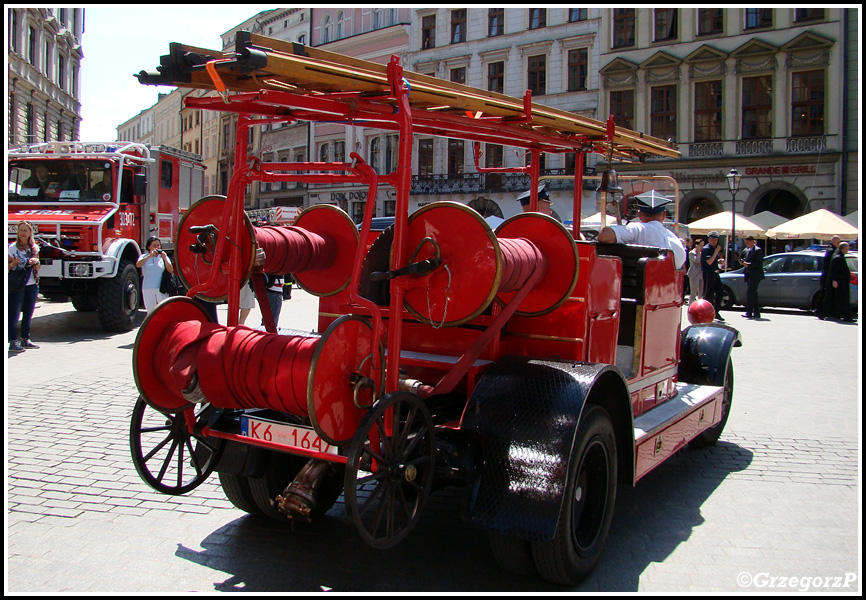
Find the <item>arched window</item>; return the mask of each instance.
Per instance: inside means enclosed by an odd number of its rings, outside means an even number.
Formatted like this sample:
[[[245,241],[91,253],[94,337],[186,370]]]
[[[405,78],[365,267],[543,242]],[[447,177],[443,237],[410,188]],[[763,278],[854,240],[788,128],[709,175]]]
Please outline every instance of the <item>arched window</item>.
[[[344,14],[341,10],[336,14],[335,25],[334,38],[335,40],[342,39],[344,35],[343,29],[344,19]]]
[[[323,19],[322,24],[322,36],[321,43],[327,43],[331,41],[331,19],[329,14],[326,14]]]

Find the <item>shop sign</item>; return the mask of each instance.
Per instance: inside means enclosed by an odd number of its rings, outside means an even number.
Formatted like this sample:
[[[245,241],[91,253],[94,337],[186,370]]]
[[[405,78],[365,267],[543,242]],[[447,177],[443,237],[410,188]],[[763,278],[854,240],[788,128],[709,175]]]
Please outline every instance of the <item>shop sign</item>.
[[[753,167],[747,167],[744,172],[744,175],[749,176],[772,175],[791,175],[816,174],[816,165],[792,165],[790,166],[775,166]]]

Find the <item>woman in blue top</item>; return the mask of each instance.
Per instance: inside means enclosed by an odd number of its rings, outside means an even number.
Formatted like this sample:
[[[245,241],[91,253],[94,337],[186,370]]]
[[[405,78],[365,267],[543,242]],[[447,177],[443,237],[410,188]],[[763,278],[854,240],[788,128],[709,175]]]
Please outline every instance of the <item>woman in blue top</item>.
[[[39,348],[30,341],[30,327],[38,292],[39,247],[33,239],[33,227],[25,221],[19,221],[17,228],[16,241],[8,245],[8,269],[30,269],[30,273],[23,289],[9,294],[8,334],[9,352],[21,352],[28,348]],[[18,325],[19,315],[21,315],[21,342],[18,336]]]
[[[142,293],[145,306],[148,314],[162,301],[168,298],[168,294],[160,293],[160,286],[163,272],[167,270],[170,274],[174,272],[173,267],[165,252],[161,248],[161,242],[157,237],[153,236],[147,240],[145,248],[148,252],[141,255],[136,263],[137,267],[141,268],[142,274]]]

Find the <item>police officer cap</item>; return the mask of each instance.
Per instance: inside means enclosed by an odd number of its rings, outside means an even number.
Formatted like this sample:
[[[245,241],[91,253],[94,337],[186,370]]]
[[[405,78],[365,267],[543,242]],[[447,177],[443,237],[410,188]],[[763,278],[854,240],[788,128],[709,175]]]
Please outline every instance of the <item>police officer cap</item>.
[[[718,239],[719,237],[719,233],[716,231],[710,231],[708,235],[709,238],[714,238]]]
[[[664,196],[655,190],[650,190],[650,191],[635,197],[638,203],[638,208],[641,212],[652,213],[659,213],[665,210],[666,206],[672,202],[672,199]]]
[[[531,190],[527,190],[517,197],[522,206],[530,205],[531,197]],[[541,184],[538,188],[538,200],[550,200],[549,196],[546,190],[546,184]]]

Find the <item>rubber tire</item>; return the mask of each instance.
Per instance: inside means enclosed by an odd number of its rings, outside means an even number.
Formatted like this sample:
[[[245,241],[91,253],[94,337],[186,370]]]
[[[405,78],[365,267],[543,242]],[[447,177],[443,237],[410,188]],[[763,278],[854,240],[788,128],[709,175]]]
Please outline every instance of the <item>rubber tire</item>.
[[[93,312],[98,309],[96,297],[91,295],[78,295],[76,296],[71,296],[70,301],[77,312]]]
[[[234,499],[225,493],[235,506],[250,513],[286,523],[289,519],[277,509],[273,501],[277,495],[281,494],[306,463],[308,459],[291,455],[275,454],[269,457],[265,475],[259,478],[242,477],[238,484],[247,487],[240,491],[243,497]],[[310,519],[314,522],[330,510],[342,494],[345,468],[341,465],[322,482],[316,497],[316,505],[310,514]],[[246,500],[250,500],[255,510],[248,510],[242,506]],[[249,497],[246,496],[246,489],[249,490]],[[240,500],[240,504],[234,500]]]
[[[535,565],[530,541],[510,536],[504,535],[494,531],[489,531],[488,536],[490,547],[496,561],[500,568],[509,573],[526,576],[537,576],[538,572]]]
[[[721,308],[725,310],[730,310],[734,307],[735,303],[735,297],[730,287],[726,286],[723,286],[723,290],[721,302]]]
[[[569,464],[567,484],[555,534],[552,540],[544,542],[531,541],[532,551],[536,567],[542,578],[555,583],[573,586],[590,574],[596,566],[606,542],[611,524],[616,495],[617,469],[616,440],[612,423],[606,410],[597,405],[587,405],[575,435],[575,440]],[[585,521],[591,523],[590,541],[580,548],[576,542],[573,521],[577,507],[583,512],[601,513],[601,520]],[[585,464],[590,468],[599,463],[606,481],[601,481],[601,486],[597,487],[588,482],[580,489],[588,492],[580,494],[580,499],[586,499],[584,504],[576,507],[575,493],[578,476]],[[603,504],[594,506],[598,501]]]
[[[223,473],[218,473],[220,484],[227,499],[237,508],[252,515],[259,516],[265,516],[256,503],[250,487],[249,478],[245,476]]]
[[[114,332],[127,332],[133,328],[134,318],[141,303],[139,275],[134,263],[128,260],[121,260],[118,267],[118,272],[115,277],[102,279],[98,282],[96,299],[100,324],[105,331]]]
[[[714,445],[720,437],[724,429],[729,416],[732,404],[734,378],[733,365],[729,356],[727,362],[724,382],[725,394],[722,405],[723,414],[721,420],[717,424],[701,433],[690,441],[690,446],[697,448],[704,448]]]
[[[260,514],[272,520],[288,524],[289,518],[278,510],[274,501],[275,497],[283,492],[286,486],[290,484],[305,463],[304,459],[294,456],[274,453],[270,453],[264,476],[257,478],[248,478],[249,485],[253,500]]]

